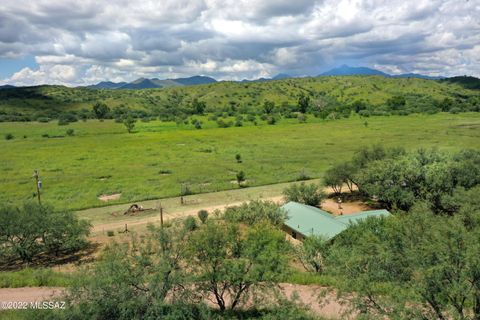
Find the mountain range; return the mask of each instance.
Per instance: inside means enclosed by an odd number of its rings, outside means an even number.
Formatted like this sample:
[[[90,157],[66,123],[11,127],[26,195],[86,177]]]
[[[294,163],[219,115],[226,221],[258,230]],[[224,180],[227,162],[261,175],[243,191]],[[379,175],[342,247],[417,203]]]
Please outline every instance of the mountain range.
[[[429,76],[413,73],[409,73],[397,75],[391,75],[381,71],[374,69],[366,67],[351,67],[347,65],[342,65],[342,66],[330,70],[323,73],[317,76],[332,76],[355,75],[375,75],[387,77],[400,78],[418,78],[432,80],[437,80],[445,78],[440,76],[436,77]]]
[[[137,89],[160,88],[164,88],[178,86],[187,86],[205,84],[214,83],[218,81],[210,77],[202,76],[191,76],[193,77],[171,79],[161,80],[157,78],[150,79],[146,78],[140,78],[134,81],[129,83],[125,82],[121,82],[115,83],[116,82],[106,81],[100,82],[94,85],[87,86],[87,88],[94,89]]]
[[[116,83],[108,81],[101,82],[87,87],[93,89],[137,89],[160,88],[165,88],[179,86],[187,86],[214,83],[218,81],[213,78],[205,76],[191,76],[193,77],[161,80],[157,78],[150,79],[146,78],[140,78],[130,83],[122,82]],[[318,75],[319,77],[326,76],[366,75],[373,75],[396,78],[406,78],[408,77],[435,80],[444,79],[444,77],[435,77],[412,73],[396,75],[391,75],[378,70],[366,67],[351,67],[347,65],[342,65],[342,66],[329,70]],[[250,80],[244,79],[239,82],[262,82],[292,78],[296,77],[283,73],[281,73],[271,78],[261,78]]]
[[[166,88],[170,87],[185,86],[208,84],[217,82],[217,80],[211,77],[197,75],[192,77],[168,79],[163,80],[156,78],[149,79],[147,78],[140,78],[131,82],[121,82],[103,81],[93,85],[86,86],[86,88],[93,89],[133,89]],[[445,77],[436,77],[413,73],[409,73],[397,75],[393,75],[374,69],[366,67],[353,67],[346,65],[342,65],[342,66],[329,70],[318,75],[318,77],[329,76],[365,75],[374,75],[392,78],[418,78],[430,80],[436,80],[445,79]],[[252,80],[245,79],[238,82],[262,82],[292,78],[296,77],[283,73],[281,73],[271,78],[260,78]],[[8,85],[1,85],[0,89],[13,88],[15,86]]]

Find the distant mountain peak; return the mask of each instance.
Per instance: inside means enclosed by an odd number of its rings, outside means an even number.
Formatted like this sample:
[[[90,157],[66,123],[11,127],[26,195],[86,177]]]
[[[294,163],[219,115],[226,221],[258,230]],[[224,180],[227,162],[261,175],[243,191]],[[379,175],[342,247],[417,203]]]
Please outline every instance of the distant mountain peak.
[[[96,84],[86,87],[93,89],[143,89],[162,88],[180,86],[189,86],[194,85],[207,84],[217,82],[215,79],[210,77],[197,75],[192,77],[172,79],[161,80],[158,78],[153,78],[149,79],[147,78],[141,77],[133,81],[128,83],[126,82],[116,83],[109,81],[103,81]]]
[[[335,76],[358,75],[375,75],[387,77],[398,78],[418,78],[430,80],[435,80],[442,79],[445,77],[437,76],[428,76],[420,74],[413,73],[409,73],[396,75],[391,75],[381,71],[372,68],[364,67],[352,67],[344,64],[339,67],[334,68],[319,75],[320,76]]]
[[[331,76],[352,75],[375,75],[386,76],[388,77],[389,75],[381,71],[374,69],[366,67],[351,67],[345,64],[344,64],[339,67],[335,68],[334,68],[319,75],[322,76]]]
[[[279,80],[284,79],[291,78],[293,77],[288,74],[282,73],[280,73],[276,75],[271,79],[275,80]]]

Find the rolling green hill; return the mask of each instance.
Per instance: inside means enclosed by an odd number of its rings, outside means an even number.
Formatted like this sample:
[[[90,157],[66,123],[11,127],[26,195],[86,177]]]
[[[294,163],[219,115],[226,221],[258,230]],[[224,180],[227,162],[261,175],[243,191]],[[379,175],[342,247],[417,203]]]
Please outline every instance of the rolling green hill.
[[[230,115],[254,113],[259,114],[263,112],[263,103],[267,100],[275,102],[274,112],[284,115],[295,111],[300,94],[310,97],[309,112],[325,117],[335,113],[347,114],[352,108],[352,104],[361,102],[359,109],[366,109],[370,115],[393,113],[407,114],[414,112],[433,113],[437,111],[448,111],[455,107],[457,112],[466,111],[478,111],[480,98],[479,90],[468,89],[457,82],[425,80],[414,78],[387,78],[379,76],[342,76],[335,77],[300,78],[263,82],[221,82],[203,85],[154,89],[132,90],[110,90],[106,89],[94,90],[83,88],[70,88],[59,86],[46,86],[14,88],[0,90],[0,120],[7,121],[35,120],[40,117],[57,118],[62,112],[71,111],[89,113],[96,102],[104,102],[111,108],[122,106],[135,110],[143,110],[146,115],[155,117],[187,115],[196,113],[192,110],[192,103],[195,99],[206,104],[206,112],[214,113],[226,112]],[[391,98],[404,97],[405,102],[395,106]]]

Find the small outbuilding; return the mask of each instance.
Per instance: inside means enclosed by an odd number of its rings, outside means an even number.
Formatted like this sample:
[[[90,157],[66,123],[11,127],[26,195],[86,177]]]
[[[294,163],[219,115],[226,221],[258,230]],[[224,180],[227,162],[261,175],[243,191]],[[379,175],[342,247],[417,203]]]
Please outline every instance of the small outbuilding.
[[[287,218],[282,228],[294,238],[300,240],[312,235],[322,236],[327,239],[331,239],[348,228],[352,224],[362,219],[370,217],[374,217],[391,216],[390,212],[386,210],[374,210],[366,211],[340,216],[335,216],[318,208],[295,202],[289,202],[281,207],[287,212]]]

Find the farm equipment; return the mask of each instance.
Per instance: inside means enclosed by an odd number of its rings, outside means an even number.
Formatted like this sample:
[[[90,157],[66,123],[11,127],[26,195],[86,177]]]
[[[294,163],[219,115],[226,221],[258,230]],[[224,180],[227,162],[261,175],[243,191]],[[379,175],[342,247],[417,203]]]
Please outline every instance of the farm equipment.
[[[140,212],[155,210],[152,208],[145,208],[142,206],[137,204],[133,204],[122,214],[127,215],[135,215]]]

